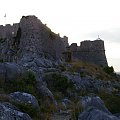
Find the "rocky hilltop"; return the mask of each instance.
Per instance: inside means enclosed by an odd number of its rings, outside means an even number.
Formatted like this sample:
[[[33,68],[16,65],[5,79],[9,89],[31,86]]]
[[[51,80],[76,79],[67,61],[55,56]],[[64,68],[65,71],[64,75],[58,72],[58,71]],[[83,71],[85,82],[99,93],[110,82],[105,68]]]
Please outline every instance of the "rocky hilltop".
[[[13,61],[18,63],[18,62],[22,61],[23,63],[26,59],[28,61],[32,59],[32,58],[36,58],[38,59],[42,57],[46,59],[53,60],[58,60],[65,59],[65,61],[71,61],[75,60],[75,59],[93,63],[98,65],[107,66],[107,62],[105,54],[104,41],[102,41],[99,37],[97,40],[93,41],[84,41],[80,43],[82,44],[78,47],[76,43],[74,43],[69,46],[68,41],[68,39],[65,35],[62,39],[58,34],[53,33],[50,28],[49,28],[40,21],[37,17],[33,16],[23,16],[20,21],[20,23],[13,24],[13,26],[12,26],[8,24],[5,26],[0,25],[0,58],[4,61],[13,62]]]
[[[62,53],[65,49],[64,45],[62,41],[62,37],[61,39],[60,36],[52,32],[46,25],[42,24],[42,22],[34,16],[23,16],[18,24],[14,24],[13,26],[8,25],[0,27],[0,41],[1,39],[0,46],[0,58],[4,60],[4,61],[8,61],[13,62],[11,61],[19,62],[19,61],[27,59],[28,60],[32,58],[40,58],[42,57],[52,59],[58,59],[60,58]]]
[[[120,76],[114,72],[114,68],[108,66],[106,56],[105,57],[104,41],[100,39],[100,38],[94,41],[83,41],[79,47],[74,43],[69,46],[68,41],[68,37],[64,36],[63,38],[53,32],[36,17],[34,16],[23,16],[20,21],[21,22],[13,25],[0,26],[0,120],[120,120]]]

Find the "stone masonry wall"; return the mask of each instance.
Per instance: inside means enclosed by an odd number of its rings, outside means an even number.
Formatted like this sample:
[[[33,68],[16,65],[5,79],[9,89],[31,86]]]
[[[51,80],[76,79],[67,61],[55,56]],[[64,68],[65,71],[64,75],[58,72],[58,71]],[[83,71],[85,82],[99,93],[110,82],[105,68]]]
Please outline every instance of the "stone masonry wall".
[[[65,47],[69,47],[68,39],[69,38],[65,36],[62,38],[63,44],[64,42]]]
[[[10,38],[16,36],[19,25],[20,24],[16,23],[12,25],[8,24],[4,25],[6,26],[0,25],[0,38],[7,38],[5,37]]]
[[[32,57],[33,58],[39,58],[43,57],[49,59],[59,59],[62,57],[62,53],[65,49],[65,47],[61,37],[54,33],[36,17],[34,16],[23,16],[18,24],[14,24],[13,26],[8,25],[4,26],[0,26],[0,59],[2,59],[6,61],[18,61],[28,59]]]
[[[104,43],[105,42],[100,39],[98,39],[94,41],[85,41],[81,42],[81,44],[78,48],[77,46],[77,50],[70,49],[71,51],[72,56],[72,60],[76,59],[92,63],[99,65],[106,66],[108,65],[105,53]],[[73,48],[73,44],[72,46],[69,47],[72,48]]]
[[[20,46],[22,54],[20,55],[25,55],[27,53],[28,55],[28,53],[32,54],[32,56],[34,55],[40,57],[43,55],[45,56],[43,57],[50,58],[58,59],[60,58],[63,51],[64,51],[65,47],[60,37],[56,34],[51,31],[47,26],[43,25],[41,21],[34,16],[26,16],[28,17],[23,17],[20,22],[21,34]]]

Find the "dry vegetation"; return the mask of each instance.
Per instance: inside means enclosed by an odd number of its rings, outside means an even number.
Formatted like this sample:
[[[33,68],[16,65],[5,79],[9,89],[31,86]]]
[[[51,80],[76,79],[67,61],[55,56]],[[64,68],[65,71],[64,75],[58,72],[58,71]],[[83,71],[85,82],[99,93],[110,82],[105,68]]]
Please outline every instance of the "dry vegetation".
[[[87,75],[92,76],[94,78],[104,80],[118,80],[118,77],[117,79],[115,72],[114,74],[114,70],[113,68],[113,72],[112,72],[108,74],[104,69],[105,67],[99,66],[96,65],[91,63],[79,61],[75,61],[70,63],[71,65],[71,67],[66,70],[73,72],[77,72],[81,74],[81,77]],[[112,68],[110,67],[108,67],[108,68],[106,66],[106,69]]]
[[[64,77],[59,73],[60,74],[49,74],[45,76],[46,83],[48,84],[48,87],[52,92],[54,96],[57,101],[58,105],[58,108],[57,110],[55,105],[50,103],[49,98],[45,97],[47,98],[40,97],[35,87],[36,81],[35,83],[35,78],[33,73],[29,73],[23,80],[24,81],[19,81],[12,83],[14,82],[9,83],[9,86],[4,85],[4,81],[1,80],[0,83],[1,88],[0,89],[0,101],[3,102],[12,102],[9,100],[9,96],[6,94],[16,91],[24,91],[32,94],[36,97],[39,103],[40,107],[41,108],[37,111],[29,106],[19,104],[11,103],[14,104],[22,111],[27,113],[31,116],[33,120],[51,120],[52,117],[54,113],[58,113],[58,109],[60,110],[67,111],[65,110],[70,110],[69,112],[71,113],[72,119],[72,120],[76,120],[79,114],[79,113],[83,111],[83,109],[81,106],[80,99],[70,98],[68,99],[72,102],[66,109],[62,104],[62,99],[66,97],[69,90],[69,92],[71,92],[75,91],[75,90],[72,84]],[[114,74],[109,74],[105,72],[103,67],[98,66],[94,64],[91,64],[83,62],[71,62],[67,67],[63,65],[60,66],[61,71],[65,71],[76,72],[80,73],[81,77],[83,77],[87,75],[94,77],[95,79],[108,80],[118,80],[118,77]],[[118,106],[120,106],[120,98],[113,95],[108,94],[103,92],[100,92],[96,95],[100,96],[105,103],[106,107],[113,113],[120,112],[120,110]],[[84,96],[84,94],[75,93],[79,96]]]

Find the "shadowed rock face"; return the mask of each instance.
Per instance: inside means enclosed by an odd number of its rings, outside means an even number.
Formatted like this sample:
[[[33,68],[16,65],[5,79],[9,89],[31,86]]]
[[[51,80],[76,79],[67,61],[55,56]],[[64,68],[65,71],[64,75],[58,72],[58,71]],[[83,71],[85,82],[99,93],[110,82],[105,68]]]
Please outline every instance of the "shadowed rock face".
[[[94,107],[100,110],[109,114],[111,114],[105,106],[104,103],[100,98],[101,97],[87,97],[89,96],[85,97],[82,99],[82,105],[84,109],[85,110],[90,107]]]
[[[18,65],[19,64],[14,63],[10,62],[12,63],[4,62],[6,63],[0,63],[0,79],[6,81],[4,82],[11,81],[15,81],[21,79],[23,77],[25,70],[26,69],[22,69],[24,68]]]
[[[84,97],[82,100],[82,105],[84,109],[84,112],[83,112],[79,115],[78,120],[120,120],[119,118],[111,114],[105,106],[102,100],[98,97]]]
[[[7,103],[3,102],[5,103],[0,103],[0,120],[32,120],[28,114],[24,113],[19,111],[16,107],[9,103]]]
[[[77,119],[80,120],[120,120],[120,119],[115,116],[109,114],[99,110],[100,109],[97,109],[93,107],[89,108],[87,110],[80,114],[79,118]]]
[[[13,92],[15,93],[11,93],[10,96],[11,100],[18,103],[21,103],[30,105],[34,108],[39,109],[39,105],[37,99],[32,95],[27,93],[21,92]]]

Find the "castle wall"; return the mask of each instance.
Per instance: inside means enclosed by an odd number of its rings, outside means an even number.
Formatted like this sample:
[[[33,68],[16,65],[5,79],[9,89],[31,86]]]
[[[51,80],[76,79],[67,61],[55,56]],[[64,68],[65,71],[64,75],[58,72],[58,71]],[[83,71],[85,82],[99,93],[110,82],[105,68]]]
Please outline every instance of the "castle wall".
[[[15,37],[17,33],[18,27],[19,29],[19,25],[20,24],[16,23],[12,25],[8,24],[4,25],[6,26],[0,25],[0,39],[8,38]]]
[[[104,41],[100,40],[96,40],[94,41],[85,41],[81,42],[81,44],[75,52],[75,50],[71,51],[72,55],[72,58],[73,60],[76,59],[92,63],[99,65],[105,66],[109,65],[107,63],[107,61],[105,53],[104,45]]]
[[[48,58],[52,57],[56,59],[59,59],[57,58],[61,57],[62,51],[64,51],[64,45],[60,37],[56,34],[51,31],[47,26],[43,25],[41,21],[34,16],[28,16],[30,17],[25,17],[21,19],[20,26],[22,34],[21,32],[22,37],[21,35],[21,41],[20,39],[21,43],[20,46],[21,46],[20,48],[24,47],[22,48],[25,48],[20,50],[24,52],[22,53],[28,53],[28,52],[33,54],[33,53],[38,56],[40,57],[42,53],[43,55],[44,53],[45,57],[50,57]]]
[[[107,61],[105,56],[104,51],[74,51],[76,52],[72,52],[72,58],[73,60],[76,59],[86,62],[88,62],[103,66],[107,66]]]
[[[18,27],[19,29],[19,24],[17,23],[12,25],[8,24],[6,26],[2,26],[1,24],[0,29],[0,59],[6,61],[10,61],[10,62],[15,60],[16,49],[14,48],[16,47],[15,44],[15,38],[13,38],[17,35]]]
[[[72,43],[70,47],[70,51],[77,51],[77,43]]]
[[[55,41],[54,44],[54,48],[57,54],[56,53],[56,58],[60,58],[61,60],[63,52],[65,51],[65,47],[63,42],[59,36]]]
[[[41,49],[42,44],[41,40],[40,31],[41,30],[40,25],[42,24],[41,21],[39,21],[35,16],[27,17],[29,16],[24,17],[24,15],[20,21],[21,36],[20,39],[20,51],[19,49],[20,53],[19,51],[20,55],[20,60],[23,57],[28,55],[29,56],[34,56],[38,53],[42,52],[42,47]]]
[[[69,37],[64,36],[62,39],[63,42],[65,47],[69,47],[68,38]]]
[[[15,61],[13,60],[20,61],[22,58],[23,62],[25,60],[27,60],[32,57],[33,58],[39,58],[43,57],[51,59],[60,59],[62,55],[62,53],[65,49],[64,44],[61,37],[58,35],[52,32],[46,25],[42,24],[42,22],[34,16],[23,16],[19,23],[17,24],[13,24],[13,26],[9,25],[4,26],[0,26],[0,59],[4,59],[6,61]]]
[[[95,50],[95,51],[98,50],[104,50],[104,41],[100,40],[90,41],[85,40],[87,41],[82,41],[80,45],[80,49],[81,51],[84,50],[84,51]]]

